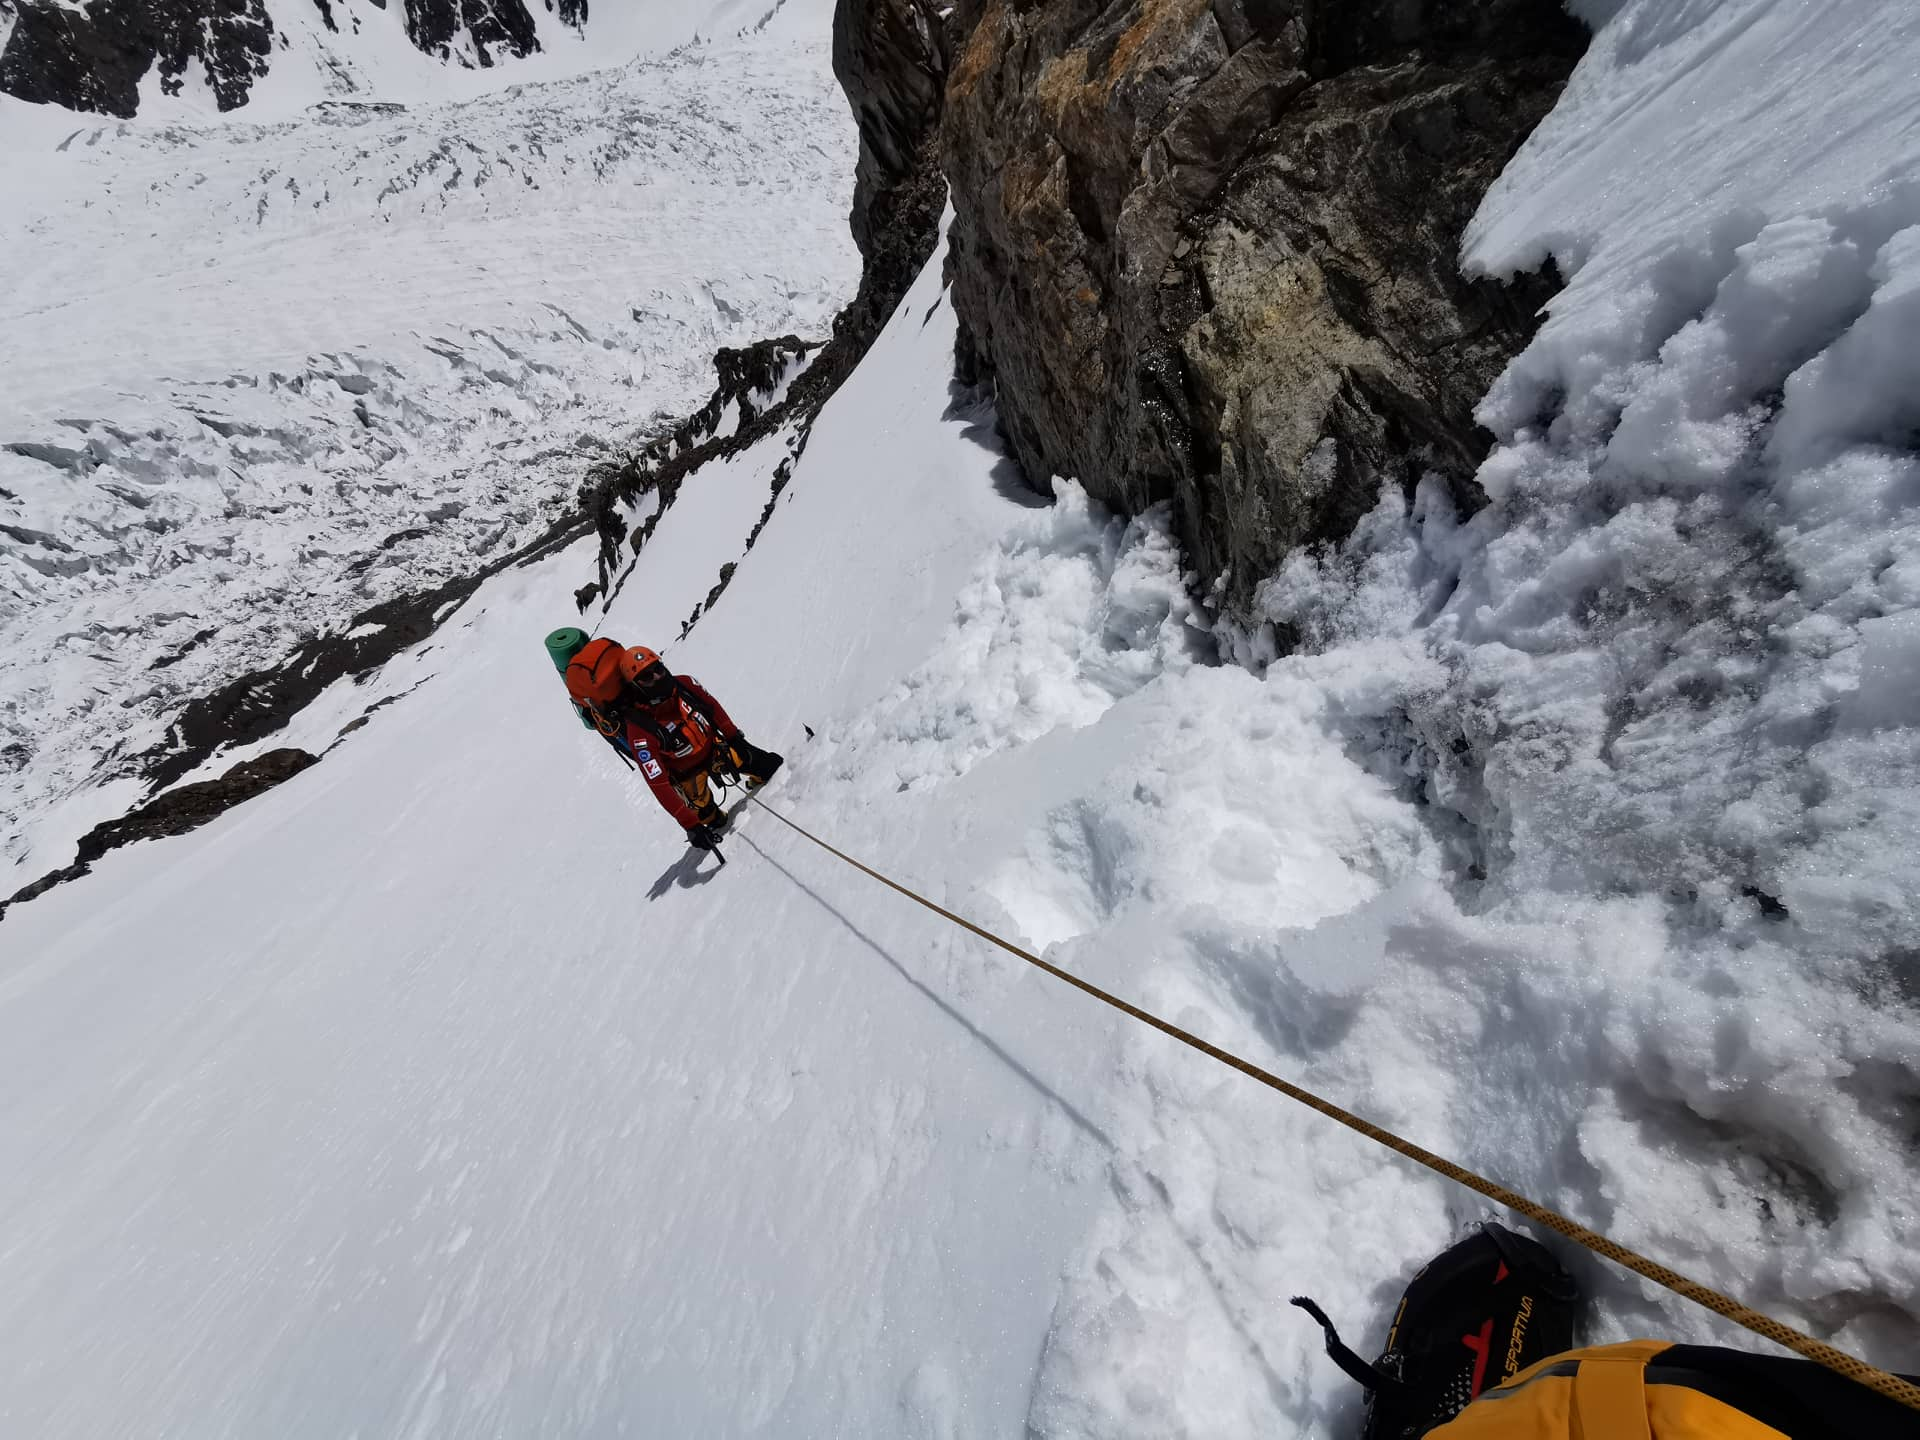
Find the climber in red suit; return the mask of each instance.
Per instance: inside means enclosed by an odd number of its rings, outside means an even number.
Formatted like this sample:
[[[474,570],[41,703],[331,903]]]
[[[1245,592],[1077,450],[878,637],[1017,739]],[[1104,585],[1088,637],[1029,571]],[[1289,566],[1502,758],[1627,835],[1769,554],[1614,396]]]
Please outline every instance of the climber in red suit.
[[[716,766],[738,771],[750,793],[766,783],[784,762],[781,756],[752,745],[717,700],[691,677],[673,675],[656,653],[644,647],[624,648],[605,638],[589,642],[566,666],[568,691],[604,737],[633,761],[663,807],[686,831],[690,844],[711,850],[725,828],[726,817],[712,798],[711,775]]]

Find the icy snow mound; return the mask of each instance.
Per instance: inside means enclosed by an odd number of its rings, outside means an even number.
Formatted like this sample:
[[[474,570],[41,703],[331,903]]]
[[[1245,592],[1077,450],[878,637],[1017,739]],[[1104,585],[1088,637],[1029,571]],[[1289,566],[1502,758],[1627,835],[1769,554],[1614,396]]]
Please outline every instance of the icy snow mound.
[[[1130,522],[1118,522],[1071,481],[1059,481],[1057,502],[1020,523],[969,580],[956,602],[951,631],[938,654],[902,680],[854,735],[841,739],[832,767],[837,779],[857,793],[913,789],[958,777],[989,755],[1032,741],[1058,728],[1089,726],[1114,703],[1165,672],[1181,673],[1212,648],[1190,599],[1164,505]]]
[[[1515,1073],[1478,1100],[1446,1091],[1458,1145],[1533,1193],[1885,1363],[1910,1365],[1920,1302],[1914,1135],[1920,1095],[1920,689],[1920,327],[1920,14],[1896,2],[1837,7],[1800,0],[1631,0],[1584,8],[1606,23],[1559,104],[1488,195],[1465,244],[1469,268],[1498,275],[1556,259],[1568,285],[1479,412],[1499,441],[1478,478],[1493,503],[1463,525],[1438,485],[1386,498],[1339,554],[1299,555],[1260,592],[1266,616],[1303,634],[1309,650],[1269,674],[1328,694],[1328,717],[1380,774],[1416,797],[1445,859],[1445,890],[1408,892],[1388,933],[1389,966],[1454,954],[1464,982],[1510,997],[1542,985],[1552,1002],[1525,1006],[1528,1053],[1552,1057],[1531,1088]],[[1700,1325],[1650,1314],[1631,1288],[1604,1281],[1606,1333]],[[1429,1034],[1419,1043],[1474,1056],[1481,1041]],[[1245,658],[1270,656],[1258,635],[1238,639]]]
[[[585,77],[407,113],[331,111],[277,124],[200,127],[65,123],[57,132],[14,106],[0,121],[21,121],[0,182],[0,357],[10,383],[0,409],[0,804],[18,885],[67,860],[74,836],[131,801],[129,785],[86,793],[43,826],[51,805],[161,741],[181,700],[264,665],[371,604],[467,572],[536,536],[571,502],[587,463],[648,419],[692,410],[710,388],[713,349],[790,331],[820,334],[857,280],[857,259],[844,228],[855,135],[830,71],[826,35],[769,32]]]
[[[1498,897],[1542,889],[1663,894],[1719,924],[1764,914],[1806,962],[1887,1003],[1913,1004],[1920,921],[1913,902],[1920,829],[1920,714],[1909,691],[1920,581],[1920,361],[1910,341],[1920,317],[1920,100],[1909,81],[1920,54],[1920,15],[1896,3],[1834,8],[1795,0],[1669,4],[1620,5],[1554,111],[1490,193],[1467,238],[1468,266],[1499,274],[1555,258],[1569,278],[1535,340],[1501,378],[1480,412],[1500,441],[1478,477],[1494,504],[1462,529],[1436,494],[1408,508],[1391,497],[1340,557],[1301,557],[1265,589],[1268,615],[1304,627],[1320,649],[1353,637],[1416,632],[1453,678],[1409,700],[1415,731],[1452,809],[1469,821],[1470,865]]]
[[[1499,273],[1553,253],[1570,279],[1537,337],[1484,402],[1482,418],[1502,440],[1480,478],[1498,506],[1439,629],[1495,698],[1492,724],[1531,731],[1532,762],[1490,765],[1515,827],[1514,851],[1572,861],[1555,830],[1578,815],[1584,840],[1611,837],[1577,868],[1590,884],[1709,893],[1731,903],[1747,888],[1783,902],[1805,943],[1869,988],[1910,992],[1920,921],[1913,901],[1920,837],[1920,700],[1886,701],[1916,666],[1912,622],[1920,597],[1920,223],[1920,95],[1910,81],[1920,57],[1920,13],[1897,3],[1836,8],[1803,0],[1732,0],[1716,5],[1627,4],[1602,32],[1563,100],[1488,197],[1466,245],[1469,266]],[[1547,760],[1563,768],[1549,805],[1530,779]]]

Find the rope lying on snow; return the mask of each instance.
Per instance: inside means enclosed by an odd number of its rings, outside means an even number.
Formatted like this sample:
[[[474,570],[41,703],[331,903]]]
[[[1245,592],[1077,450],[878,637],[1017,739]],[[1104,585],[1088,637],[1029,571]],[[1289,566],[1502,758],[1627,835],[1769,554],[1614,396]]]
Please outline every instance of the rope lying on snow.
[[[939,905],[829,844],[751,794],[752,802],[810,842],[873,879],[976,936],[1131,1017],[1453,1181],[1475,1191],[1610,1260],[1770,1340],[1912,1409],[1920,1410],[1920,1386],[1864,1362],[1695,1281],[1489,1179],[1429,1151],[1105,991]]]

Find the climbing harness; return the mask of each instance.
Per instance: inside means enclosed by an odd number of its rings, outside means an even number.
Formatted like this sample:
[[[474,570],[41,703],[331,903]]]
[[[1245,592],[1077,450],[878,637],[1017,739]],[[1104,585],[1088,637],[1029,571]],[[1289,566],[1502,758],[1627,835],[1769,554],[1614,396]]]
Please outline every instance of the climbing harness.
[[[1379,1144],[1538,1223],[1600,1255],[1796,1353],[1916,1411],[1920,1411],[1920,1386],[1866,1363],[1693,1280],[1491,1180],[1419,1146],[1107,992],[932,901],[829,844],[752,794],[749,800],[811,843],[871,878],[974,935],[1146,1025],[1300,1103]]]

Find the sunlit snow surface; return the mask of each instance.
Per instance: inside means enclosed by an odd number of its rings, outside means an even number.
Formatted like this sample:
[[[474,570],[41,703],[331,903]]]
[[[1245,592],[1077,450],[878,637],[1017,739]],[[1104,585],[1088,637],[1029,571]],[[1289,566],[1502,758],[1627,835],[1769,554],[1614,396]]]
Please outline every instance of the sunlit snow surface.
[[[823,14],[794,10],[762,30],[595,74],[404,111],[326,110],[272,123],[124,124],[0,100],[0,370],[0,747],[7,892],[70,859],[74,836],[138,796],[131,783],[91,790],[103,756],[153,747],[180,700],[266,664],[372,602],[472,569],[539,532],[578,488],[588,458],[581,437],[615,445],[653,413],[680,414],[705,400],[714,348],[790,331],[821,335],[858,276],[845,221],[853,159],[852,120],[829,71]]]
[[[1486,1206],[1034,974],[748,813],[720,871],[691,860],[649,795],[570,719],[540,642],[591,565],[584,548],[498,580],[383,684],[420,685],[308,772],[191,837],[125,849],[0,924],[0,1352],[21,1380],[0,1392],[0,1426],[40,1436],[463,1435],[1331,1436],[1356,1422],[1357,1396],[1286,1296],[1316,1294],[1362,1350],[1376,1346],[1411,1270]],[[1323,614],[1306,653],[1253,672],[1212,663],[1160,515],[1113,521],[1068,487],[1048,510],[1024,501],[986,421],[948,393],[953,327],[934,259],[867,362],[827,408],[772,520],[712,612],[670,655],[790,761],[769,799],[847,848],[1133,1000],[1882,1364],[1920,1363],[1913,962],[1889,954],[1912,917],[1902,610],[1833,612],[1834,656],[1866,652],[1828,733],[1801,746],[1839,794],[1877,778],[1872,817],[1737,807],[1738,757],[1782,752],[1761,722],[1803,662],[1771,632],[1795,558],[1716,582],[1720,528],[1617,518],[1682,486],[1644,457],[1685,430],[1582,425],[1599,400],[1579,378],[1531,440],[1501,407],[1578,353],[1639,347],[1616,404],[1659,398],[1669,354],[1705,364],[1718,281],[1660,335],[1642,324],[1671,256],[1698,252],[1698,173],[1715,95],[1825,96],[1831,108],[1774,138],[1833,169],[1833,137],[1874,131],[1889,163],[1913,98],[1895,84],[1822,85],[1849,52],[1831,16],[1783,54],[1776,41],[1821,6],[1754,3],[1688,8],[1701,25],[1656,27],[1633,65],[1605,38],[1536,144],[1557,145],[1572,288],[1489,405],[1496,504],[1462,527],[1435,500],[1383,504],[1345,558],[1291,567],[1266,592],[1277,617]],[[741,549],[789,439],[782,434],[687,484],[606,623],[622,640],[663,642]],[[1636,616],[1690,582],[1757,612],[1759,679],[1706,695],[1649,748]],[[1594,1333],[1740,1341],[1740,1333],[1575,1257],[1598,1302]],[[1538,258],[1529,148],[1475,231],[1479,264]],[[1920,59],[1897,6],[1874,6],[1868,81]],[[1783,379],[1784,410],[1744,472],[1789,487],[1827,462],[1774,461],[1800,381]],[[1903,511],[1836,505],[1836,538],[1878,536],[1911,565]],[[1886,438],[1841,447],[1876,505],[1906,460]],[[1671,119],[1670,184],[1620,123],[1620,109]],[[1762,345],[1680,396],[1702,424]],[[1601,755],[1623,676],[1640,696]],[[1740,651],[1681,625],[1705,665]],[[1684,445],[1700,494],[1732,484]],[[1865,308],[1899,298],[1895,253]],[[1444,769],[1414,804],[1408,759]],[[1617,819],[1635,785],[1647,836]],[[1726,106],[1730,156],[1753,120]],[[1881,869],[1828,858],[1845,840]],[[1746,883],[1790,910],[1767,920]],[[1630,584],[1662,553],[1661,585]]]

